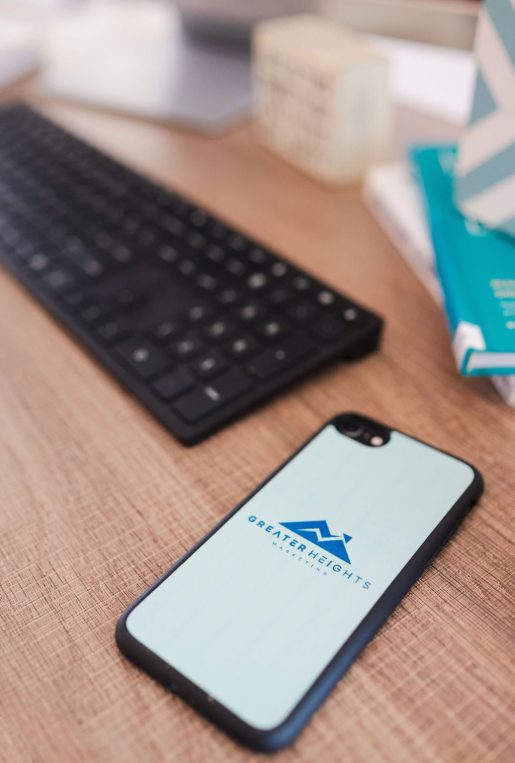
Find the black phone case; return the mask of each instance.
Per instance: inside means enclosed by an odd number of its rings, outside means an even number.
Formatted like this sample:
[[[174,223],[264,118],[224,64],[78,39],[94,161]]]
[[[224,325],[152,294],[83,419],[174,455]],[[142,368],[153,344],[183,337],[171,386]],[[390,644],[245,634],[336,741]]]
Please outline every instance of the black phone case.
[[[327,426],[335,424],[342,413],[326,423],[305,442],[187,553],[126,609],[117,622],[115,636],[117,645],[127,658],[155,678],[170,691],[178,696],[241,743],[253,749],[264,752],[275,752],[293,741],[347,670],[448,539],[450,538],[464,517],[480,497],[484,486],[482,475],[475,467],[462,459],[474,472],[474,478],[471,484],[405,566],[295,707],[285,721],[273,729],[263,730],[252,727],[222,705],[131,636],[126,626],[126,619],[132,610],[215,533],[247,502]],[[444,450],[434,449],[456,458]],[[388,432],[395,431],[390,427],[384,427]]]

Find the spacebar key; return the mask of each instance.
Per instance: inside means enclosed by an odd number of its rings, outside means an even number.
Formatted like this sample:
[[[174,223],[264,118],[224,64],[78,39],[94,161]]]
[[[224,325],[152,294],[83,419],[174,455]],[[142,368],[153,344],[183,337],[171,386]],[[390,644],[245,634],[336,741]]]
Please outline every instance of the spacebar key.
[[[213,381],[208,385],[200,387],[180,398],[173,404],[173,408],[187,421],[194,422],[204,417],[225,404],[245,393],[253,384],[250,378],[239,369],[234,368]]]

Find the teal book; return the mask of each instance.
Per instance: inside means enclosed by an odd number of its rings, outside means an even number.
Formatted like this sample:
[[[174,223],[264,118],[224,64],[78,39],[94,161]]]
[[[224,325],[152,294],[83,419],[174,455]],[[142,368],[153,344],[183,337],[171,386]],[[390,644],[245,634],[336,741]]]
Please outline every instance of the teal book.
[[[410,157],[421,187],[434,246],[437,270],[444,295],[446,311],[452,337],[452,347],[460,373],[473,376],[480,375],[515,374],[515,240],[487,229],[476,222],[465,218],[454,206],[454,171],[457,155],[455,145],[436,145],[411,148]]]

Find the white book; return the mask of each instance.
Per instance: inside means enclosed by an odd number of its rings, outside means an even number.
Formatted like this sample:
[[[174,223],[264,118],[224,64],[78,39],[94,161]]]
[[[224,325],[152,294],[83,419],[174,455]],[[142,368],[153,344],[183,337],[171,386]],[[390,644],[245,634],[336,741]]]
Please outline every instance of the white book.
[[[370,208],[394,244],[414,271],[435,301],[441,306],[443,302],[443,295],[435,269],[433,247],[419,193],[408,162],[398,162],[375,166],[366,174],[364,186],[364,196]],[[507,404],[515,408],[515,376],[492,376],[491,380]]]

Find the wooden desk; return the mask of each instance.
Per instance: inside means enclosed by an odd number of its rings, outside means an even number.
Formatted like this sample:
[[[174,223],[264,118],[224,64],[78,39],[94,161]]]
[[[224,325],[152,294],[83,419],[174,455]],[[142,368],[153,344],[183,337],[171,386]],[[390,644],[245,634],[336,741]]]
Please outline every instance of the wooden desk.
[[[352,365],[336,365],[280,397],[194,449],[184,449],[87,356],[6,273],[0,272],[0,410],[2,519],[0,540],[1,636],[0,643],[0,759],[7,761],[184,761],[224,763],[253,757],[120,657],[113,639],[115,620],[124,607],[198,539],[279,462],[337,410],[361,410],[469,459],[483,471],[487,487],[484,499],[404,601],[319,712],[295,746],[275,759],[287,761],[361,762],[514,761],[514,696],[513,523],[515,414],[504,405],[488,381],[463,380],[455,370],[444,319],[365,208],[357,188],[335,192],[319,187],[258,146],[248,126],[220,139],[200,138],[165,127],[46,101],[40,104],[44,111],[88,139],[162,181],[169,182],[383,314],[387,322],[382,351]]]

